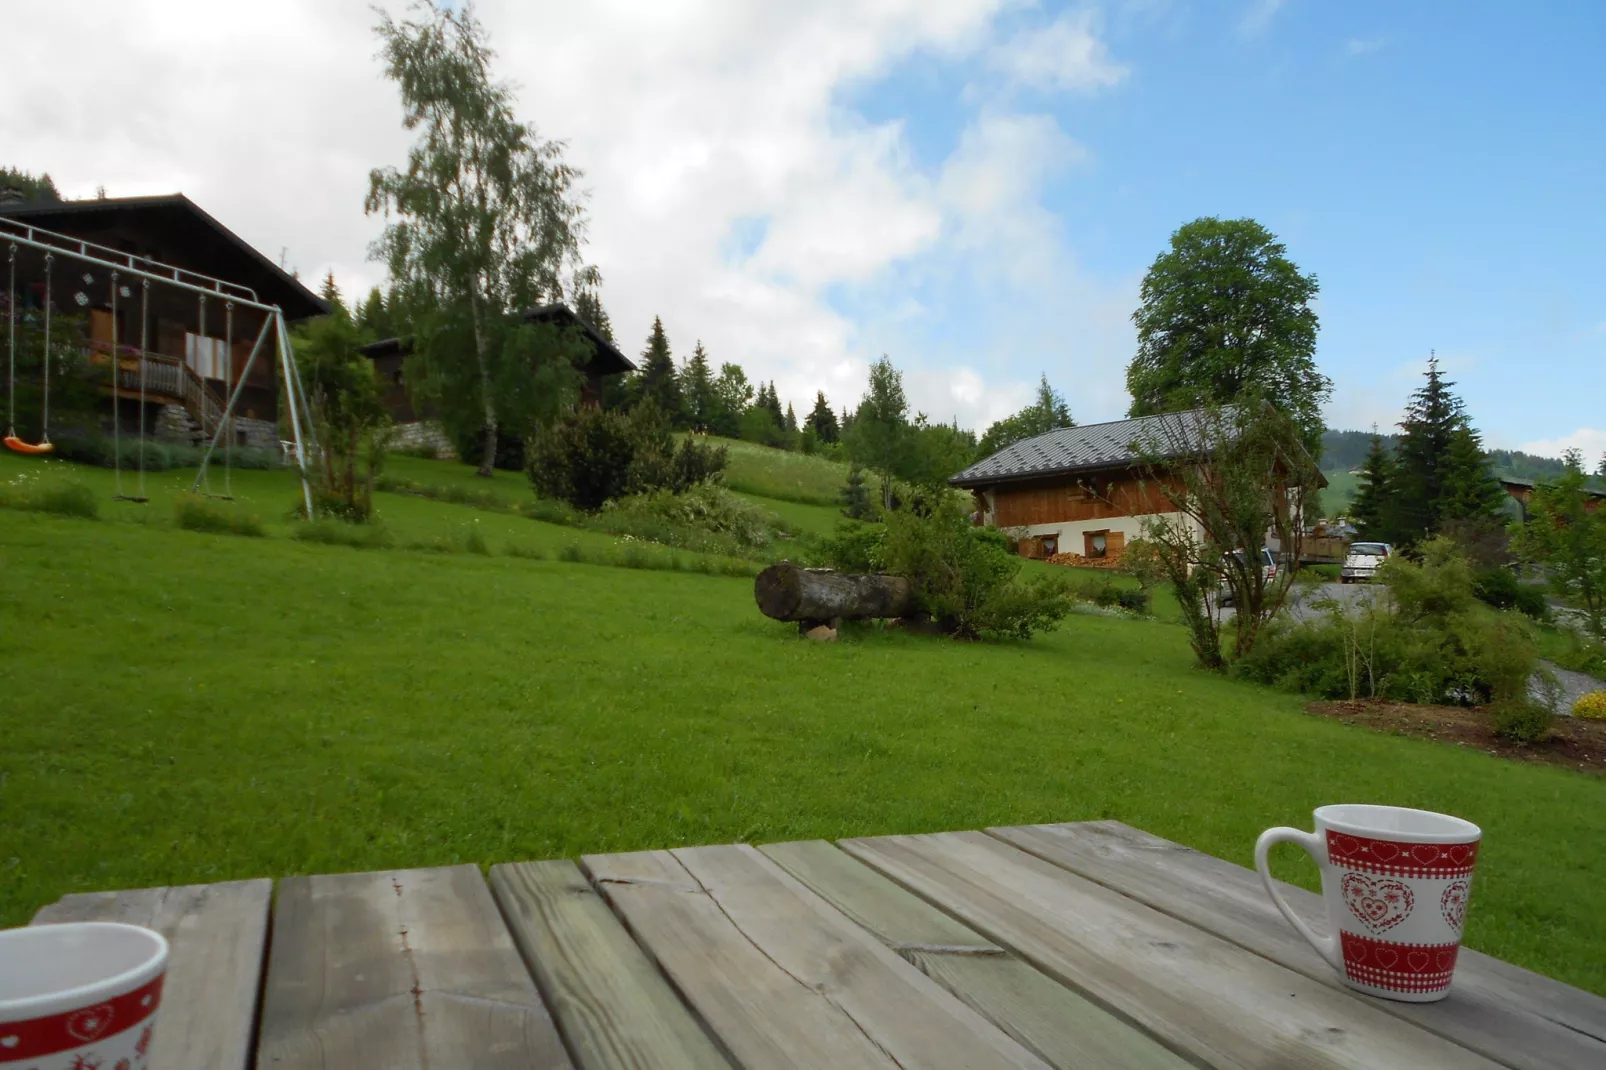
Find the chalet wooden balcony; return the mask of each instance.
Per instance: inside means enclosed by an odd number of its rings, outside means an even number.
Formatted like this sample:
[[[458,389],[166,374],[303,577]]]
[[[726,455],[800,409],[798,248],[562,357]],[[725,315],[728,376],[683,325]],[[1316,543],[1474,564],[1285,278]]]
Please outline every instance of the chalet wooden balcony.
[[[214,433],[222,418],[227,404],[217,391],[182,359],[149,351],[144,352],[128,347],[117,347],[115,375],[118,395],[138,398],[143,383],[144,394],[149,401],[181,405],[201,426],[206,436]],[[113,360],[112,348],[108,343],[95,341],[87,345],[91,365],[104,367]]]

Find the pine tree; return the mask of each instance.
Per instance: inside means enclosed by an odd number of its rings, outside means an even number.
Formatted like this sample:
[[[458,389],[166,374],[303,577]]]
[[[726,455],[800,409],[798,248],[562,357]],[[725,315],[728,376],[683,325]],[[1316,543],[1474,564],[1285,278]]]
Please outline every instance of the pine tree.
[[[681,382],[685,412],[688,425],[693,429],[705,432],[711,430],[717,407],[714,381],[703,345],[699,339],[681,374]]]
[[[876,517],[863,470],[856,465],[851,467],[845,485],[839,494],[839,501],[843,505],[842,514],[850,518],[860,520],[874,520]]]
[[[1041,374],[1039,387],[1033,402],[1022,410],[991,425],[985,433],[978,447],[978,456],[989,456],[1019,441],[1053,430],[1076,426],[1064,397],[1051,387],[1045,374]]]
[[[322,282],[319,293],[320,298],[328,304],[331,315],[339,319],[351,320],[351,312],[346,308],[341,292],[331,269],[326,274],[325,278]]]
[[[593,288],[587,287],[581,289],[575,296],[573,309],[580,318],[594,329],[604,338],[611,343],[615,341],[611,327],[611,323],[598,295]]]
[[[784,426],[787,431],[791,433],[796,433],[799,429],[798,424],[792,404],[788,402],[785,412],[785,421]]]
[[[681,389],[670,348],[660,317],[656,317],[642,356],[642,364],[636,387],[637,396],[642,399],[651,398],[672,425],[678,426],[684,422],[684,408]]]
[[[1391,541],[1395,536],[1396,511],[1395,506],[1394,463],[1380,435],[1374,433],[1363,467],[1361,479],[1349,514],[1361,538],[1382,541]]]
[[[1485,454],[1461,402],[1449,389],[1455,384],[1442,378],[1436,359],[1430,359],[1426,384],[1414,393],[1400,426],[1402,433],[1397,450],[1393,480],[1396,523],[1391,526],[1394,541],[1409,546],[1436,532],[1445,521],[1495,519],[1502,504],[1499,488],[1490,474]]]
[[[813,429],[819,442],[824,443],[836,443],[840,437],[840,430],[836,416],[830,407],[823,392],[817,392],[816,404],[804,422]]]
[[[364,334],[374,339],[386,339],[396,337],[397,333],[393,324],[385,300],[379,287],[374,286],[364,301],[355,309],[356,324]]]
[[[1450,447],[1445,458],[1445,479],[1444,492],[1438,504],[1437,521],[1440,526],[1450,521],[1499,522],[1509,498],[1492,472],[1480,437],[1468,420],[1452,434]]]
[[[780,403],[775,385],[772,381],[767,384],[761,384],[757,397],[754,404],[758,407],[765,409],[771,417],[776,428],[784,428],[785,414]]]

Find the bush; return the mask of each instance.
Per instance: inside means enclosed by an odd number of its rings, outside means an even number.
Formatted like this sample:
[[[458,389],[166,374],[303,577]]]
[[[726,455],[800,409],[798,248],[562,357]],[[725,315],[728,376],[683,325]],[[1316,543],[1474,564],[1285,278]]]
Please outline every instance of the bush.
[[[1356,608],[1329,599],[1325,616],[1299,623],[1275,621],[1236,668],[1243,677],[1326,698],[1374,697],[1414,703],[1452,702],[1467,705],[1524,703],[1538,657],[1533,637],[1525,622],[1482,605],[1473,594],[1472,570],[1450,542],[1436,539],[1424,544],[1421,565],[1395,557],[1381,571],[1393,594],[1392,607],[1381,599]]]
[[[1606,720],[1606,690],[1594,690],[1583,695],[1573,705],[1572,712],[1575,717],[1593,720]]]
[[[538,433],[531,441],[526,453],[528,475],[539,496],[564,501],[583,511],[594,512],[611,499],[625,496],[633,487],[640,433],[630,416],[597,408],[584,408]]]
[[[1492,729],[1500,738],[1512,743],[1527,744],[1541,741],[1549,736],[1553,722],[1553,716],[1548,709],[1538,703],[1522,699],[1515,699],[1494,703],[1488,710]]]
[[[822,558],[833,568],[848,573],[871,573],[884,570],[885,526],[859,523],[845,520],[838,522],[834,534],[821,543]]]
[[[0,505],[9,508],[91,519],[98,518],[98,498],[91,489],[80,483],[68,481],[39,481],[36,476],[29,474],[0,487]]]
[[[143,462],[138,435],[125,434],[118,440],[98,432],[64,435],[56,443],[56,457],[104,468],[115,468],[119,457],[124,470],[143,468],[148,472],[198,467],[205,452],[204,446],[153,440],[147,437],[143,447]],[[236,446],[229,454],[221,444],[212,459],[211,465],[221,468],[227,461],[233,468],[257,470],[277,468],[282,464],[280,452],[270,449]]]
[[[489,556],[491,552],[477,521],[466,525],[462,537],[462,544],[465,551],[484,556]]]
[[[333,519],[326,518],[307,523],[299,524],[294,528],[293,535],[298,540],[366,549],[387,549],[394,545],[394,538],[381,522],[376,519],[364,524],[356,525]]]
[[[571,526],[579,523],[581,516],[574,508],[566,502],[547,498],[538,498],[520,505],[520,513],[528,519],[562,525]]]
[[[1342,566],[1338,564],[1314,564],[1301,567],[1295,577],[1308,576],[1315,582],[1335,582],[1340,578]]]
[[[1548,615],[1548,605],[1541,590],[1521,583],[1517,575],[1511,569],[1502,567],[1484,567],[1473,572],[1473,590],[1479,600],[1497,609],[1514,609],[1536,620],[1544,620]]]
[[[1117,607],[1139,614],[1147,614],[1152,600],[1151,592],[1143,588],[1124,587],[1112,582],[1106,581],[1082,593],[1097,605],[1104,607]]]
[[[776,517],[753,504],[720,487],[701,483],[678,494],[662,490],[610,502],[599,515],[601,520],[627,527],[634,521],[658,521],[671,528],[687,529],[727,536],[743,547],[757,548],[767,546],[780,522]],[[671,537],[653,539],[671,545],[681,545]]]
[[[1052,628],[1068,613],[1074,598],[1060,579],[1044,575],[1022,584],[1016,580],[1022,562],[1008,552],[1006,536],[996,530],[971,526],[964,507],[950,498],[938,498],[928,516],[909,510],[895,510],[886,516],[882,554],[886,571],[909,578],[920,609],[944,630],[964,639],[991,635],[1027,639],[1036,631]]]
[[[175,521],[180,528],[200,532],[257,537],[265,536],[266,532],[261,518],[195,495],[183,495],[175,503]]]

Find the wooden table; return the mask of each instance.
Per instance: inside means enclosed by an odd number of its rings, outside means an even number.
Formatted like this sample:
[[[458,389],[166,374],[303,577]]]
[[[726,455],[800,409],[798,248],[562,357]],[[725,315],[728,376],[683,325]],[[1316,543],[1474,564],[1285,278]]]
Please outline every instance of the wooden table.
[[[40,912],[34,923],[107,918],[150,925],[170,937],[173,952],[151,1065],[167,1070],[582,1067],[1219,1067],[1606,1068],[1606,1000],[1475,952],[1463,951],[1451,997],[1439,1004],[1392,1003],[1353,994],[1277,914],[1252,872],[1111,821],[825,842],[714,846],[494,866],[488,883],[474,865],[283,879],[275,902],[269,880],[69,896]],[[1325,929],[1319,896],[1285,885],[1292,907]]]

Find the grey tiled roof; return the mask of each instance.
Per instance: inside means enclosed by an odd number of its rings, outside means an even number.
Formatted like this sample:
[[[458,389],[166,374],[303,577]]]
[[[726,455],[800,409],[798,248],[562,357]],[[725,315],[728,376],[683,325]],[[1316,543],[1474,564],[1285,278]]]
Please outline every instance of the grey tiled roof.
[[[951,486],[972,487],[1027,478],[1121,466],[1133,463],[1140,456],[1133,444],[1150,448],[1163,456],[1178,456],[1198,451],[1203,444],[1199,409],[1054,430],[1016,443],[976,463],[949,479]]]

